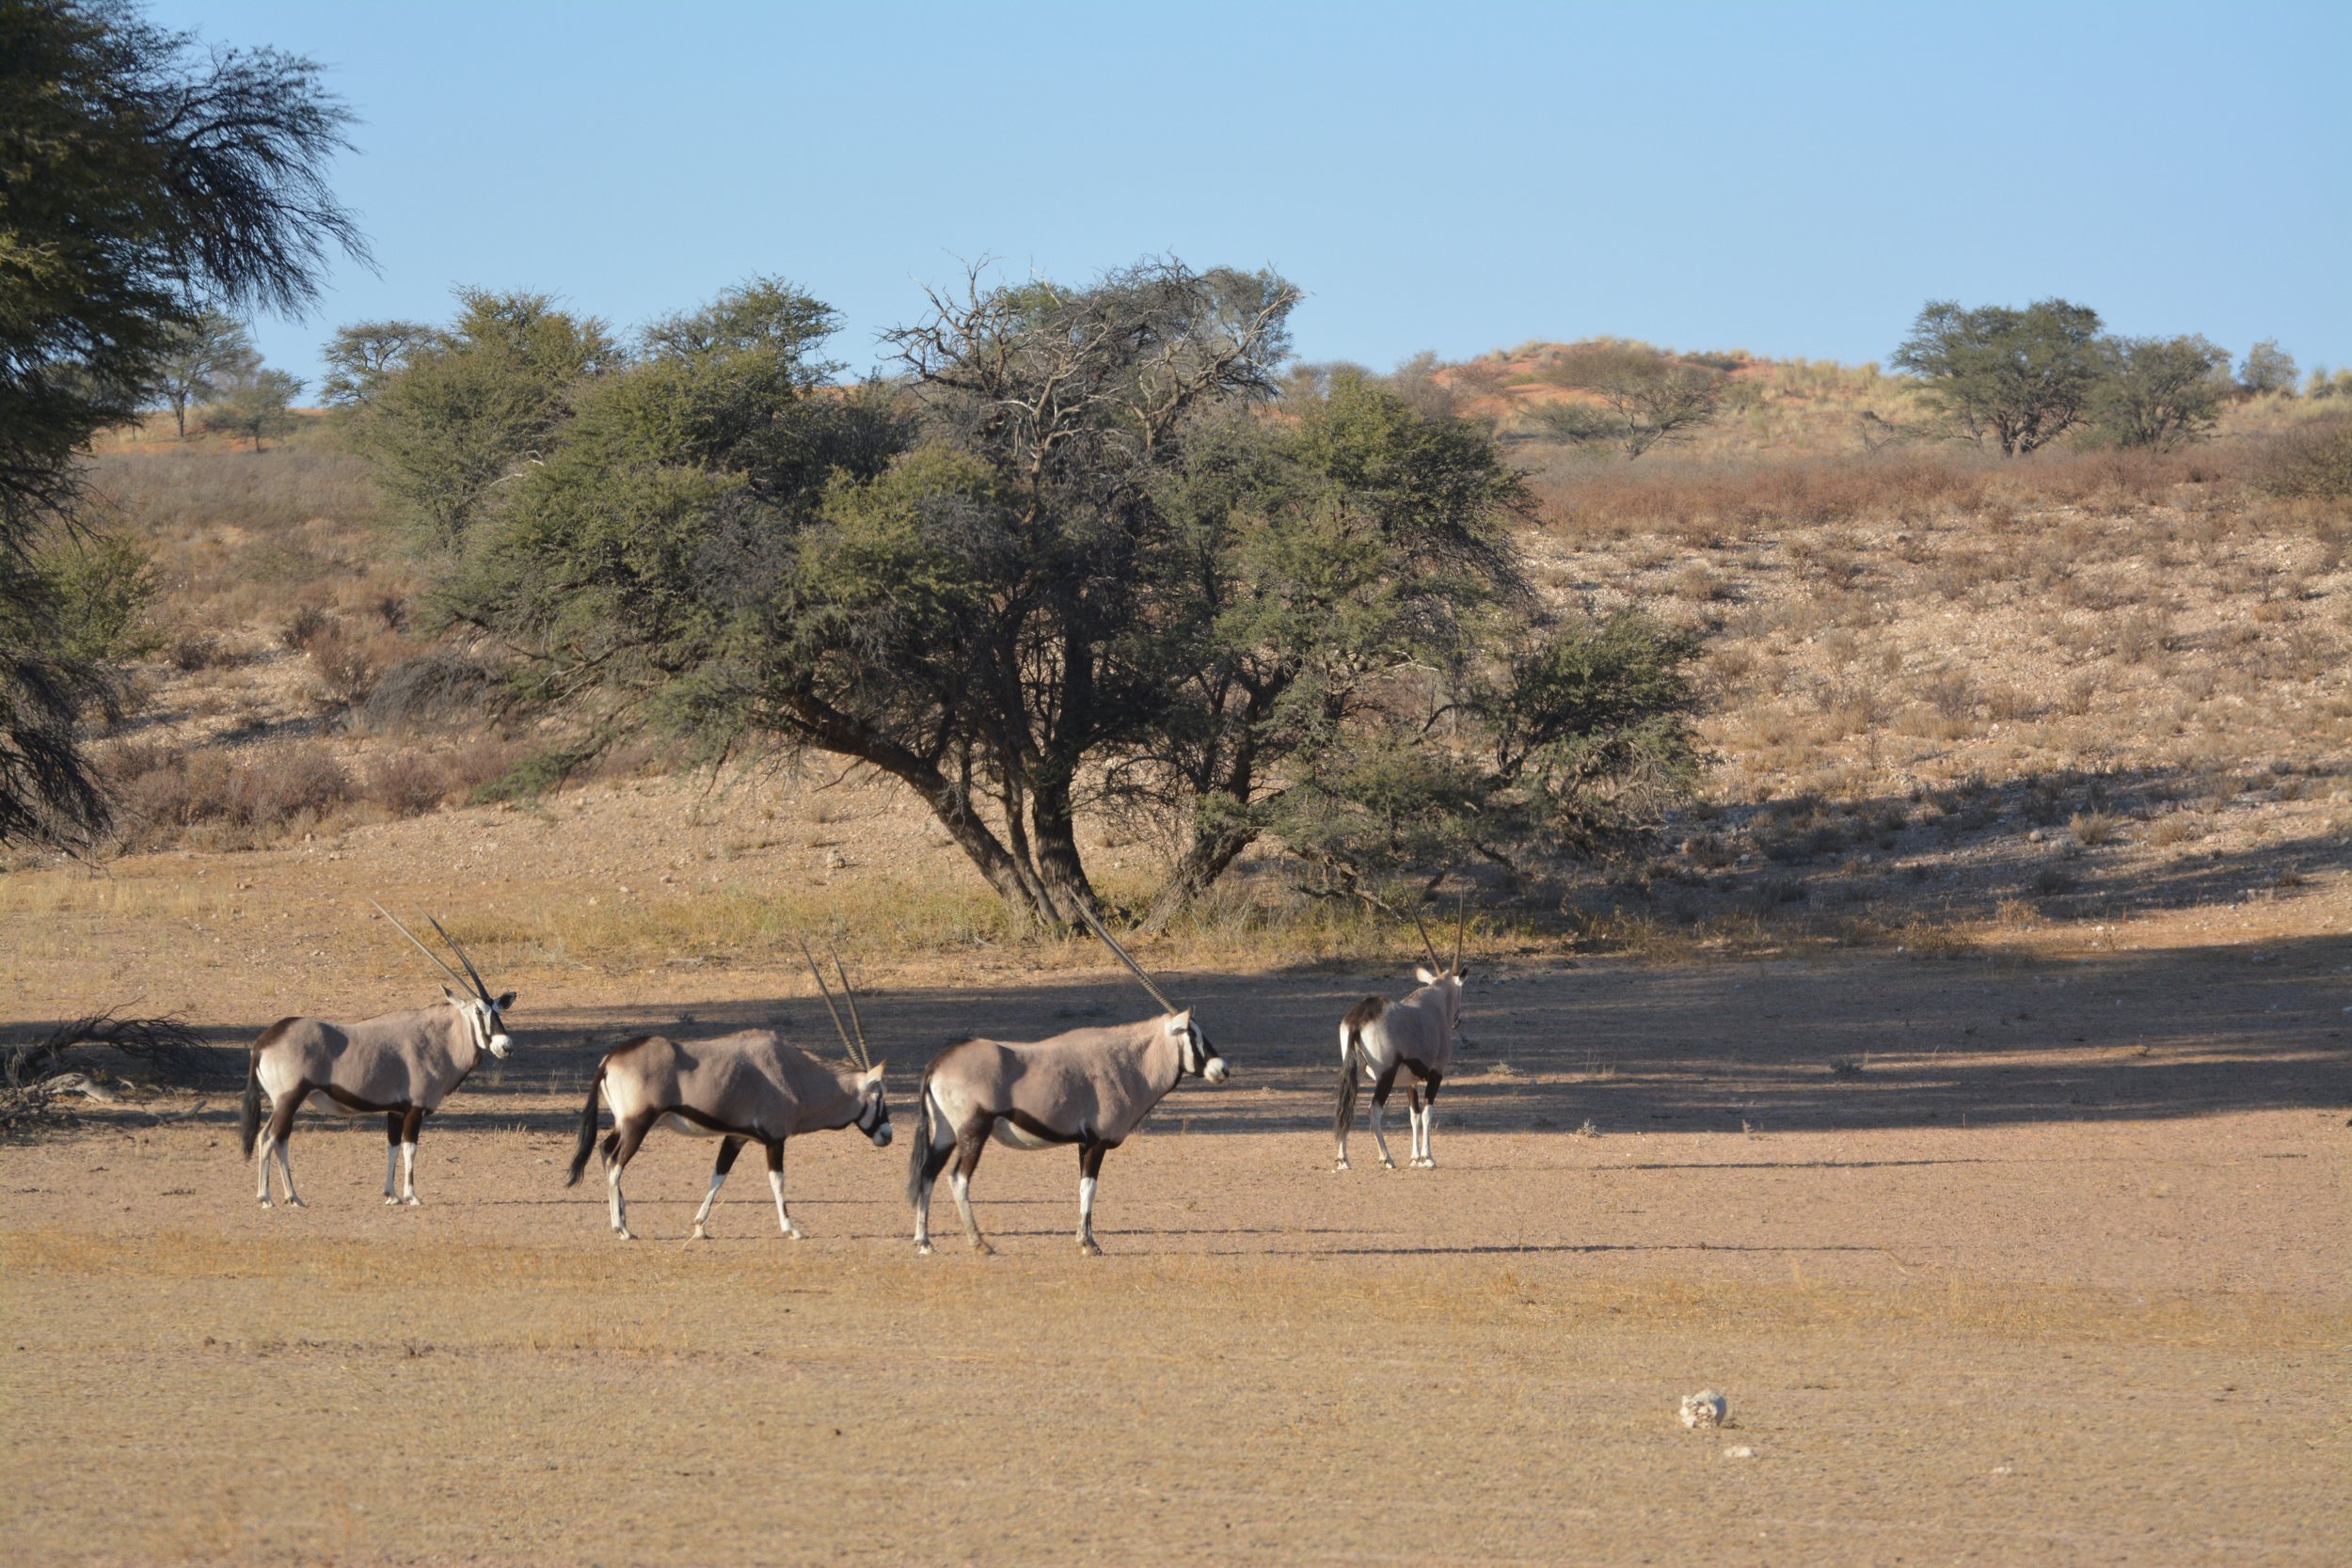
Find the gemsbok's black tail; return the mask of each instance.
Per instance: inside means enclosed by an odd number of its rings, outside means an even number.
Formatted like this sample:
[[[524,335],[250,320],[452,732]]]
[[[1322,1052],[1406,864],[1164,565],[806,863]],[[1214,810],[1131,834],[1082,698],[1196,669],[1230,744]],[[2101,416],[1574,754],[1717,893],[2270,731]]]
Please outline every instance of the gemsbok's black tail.
[[[1359,1089],[1363,1064],[1361,1028],[1352,1013],[1342,1028],[1342,1062],[1338,1086],[1334,1131],[1336,1138],[1344,1138],[1351,1128]]]
[[[930,1074],[927,1069],[918,1086],[918,1102],[916,1107],[914,1135],[910,1141],[910,1166],[906,1192],[910,1206],[919,1205],[927,1164],[930,1157],[934,1113],[929,1088]]]
[[[600,1061],[588,1087],[579,1128],[577,1145],[564,1183],[568,1187],[576,1185],[580,1180],[596,1144],[598,1120],[598,1099],[609,1057]]]
[[[247,1074],[240,1109],[239,1132],[244,1156],[249,1159],[254,1153],[261,1119],[262,1088],[258,1077],[260,1048],[258,1044],[249,1051]]]

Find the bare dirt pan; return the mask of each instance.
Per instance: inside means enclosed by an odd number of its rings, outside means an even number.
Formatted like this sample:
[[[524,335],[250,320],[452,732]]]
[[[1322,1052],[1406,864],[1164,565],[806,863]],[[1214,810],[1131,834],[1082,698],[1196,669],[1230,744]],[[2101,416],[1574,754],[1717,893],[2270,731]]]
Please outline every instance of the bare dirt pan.
[[[258,1212],[225,1101],[167,1101],[0,1152],[0,1514],[20,1562],[1342,1560],[1377,1562],[1734,1560],[2328,1563],[2346,1558],[2352,1382],[2352,1160],[2340,939],[2242,949],[2193,947],[1986,962],[1873,957],[1814,964],[1528,965],[1474,990],[1468,1065],[1441,1101],[1435,1172],[1380,1171],[1360,1124],[1351,1175],[1327,1169],[1331,1022],[1375,975],[1309,969],[1237,979],[1175,974],[1238,1072],[1226,1091],[1186,1086],[1104,1168],[1098,1261],[1075,1256],[1073,1161],[991,1149],[975,1191],[1001,1257],[912,1256],[899,1157],[841,1133],[795,1145],[787,1168],[804,1243],[778,1240],[762,1181],[738,1180],[706,1244],[683,1242],[711,1147],[658,1132],[630,1174],[637,1244],[609,1238],[598,1191],[559,1184],[595,1038],[676,1016],[662,1001],[549,1016],[425,1133],[418,1212],[380,1207],[381,1134],[307,1116],[293,1147],[310,1210]],[[903,1108],[913,1063],[949,1034],[1129,1010],[1132,990],[1098,975],[979,991],[905,976],[867,1011]],[[827,1028],[783,970],[704,976],[736,999],[695,1007],[699,1029],[779,1014]],[[1728,1429],[1684,1431],[1679,1398],[1706,1386],[1729,1397]]]

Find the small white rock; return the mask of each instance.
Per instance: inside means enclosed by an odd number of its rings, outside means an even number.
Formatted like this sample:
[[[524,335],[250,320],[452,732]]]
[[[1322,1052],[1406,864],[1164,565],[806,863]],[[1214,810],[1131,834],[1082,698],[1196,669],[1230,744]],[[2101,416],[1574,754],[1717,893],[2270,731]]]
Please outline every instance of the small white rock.
[[[1754,1446],[1740,1445],[1728,1448],[1724,1450],[1724,1457],[1738,1460],[1752,1459],[1757,1456]]]
[[[1720,1426],[1726,1414],[1727,1406],[1724,1398],[1710,1388],[1681,1399],[1680,1418],[1687,1429]]]

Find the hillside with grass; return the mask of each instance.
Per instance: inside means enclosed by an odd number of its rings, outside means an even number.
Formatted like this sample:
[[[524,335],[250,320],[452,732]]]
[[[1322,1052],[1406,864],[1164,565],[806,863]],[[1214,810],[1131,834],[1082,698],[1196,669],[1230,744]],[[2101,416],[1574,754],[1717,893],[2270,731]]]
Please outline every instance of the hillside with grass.
[[[1487,919],[1535,946],[1616,944],[1751,952],[1848,942],[1935,945],[2042,926],[2092,929],[2155,911],[2308,904],[2313,920],[2342,922],[2344,846],[2352,824],[2352,514],[2341,498],[2293,495],[2296,455],[2343,434],[2333,400],[2270,396],[2233,403],[2210,440],[2167,451],[2068,445],[2011,462],[1922,437],[1916,383],[1868,367],[1708,355],[1730,388],[1718,420],[1640,457],[1547,439],[1537,410],[1580,396],[1545,376],[1563,346],[1534,344],[1459,364],[1406,366],[1397,384],[1497,432],[1539,503],[1518,541],[1537,587],[1559,609],[1598,614],[1628,606],[1704,636],[1704,775],[1695,798],[1650,835],[1538,884],[1489,877]],[[169,420],[105,438],[90,475],[120,530],[150,556],[157,592],[129,706],[98,745],[121,813],[103,863],[280,852],[444,858],[506,824],[570,824],[548,877],[574,883],[528,940],[634,962],[755,951],[802,906],[846,897],[902,912],[903,939],[919,948],[996,942],[1009,934],[982,882],[890,782],[835,765],[675,772],[658,752],[627,747],[559,776],[548,733],[501,719],[491,668],[459,639],[433,635],[425,575],[393,532],[369,470],[318,415],[262,451],[224,436],[173,439]],[[1174,934],[1216,947],[1283,933],[1307,952],[1388,940],[1360,911],[1311,896],[1280,855],[1258,854],[1182,921]],[[1124,823],[1086,826],[1110,893],[1142,900],[1163,874],[1170,846]]]

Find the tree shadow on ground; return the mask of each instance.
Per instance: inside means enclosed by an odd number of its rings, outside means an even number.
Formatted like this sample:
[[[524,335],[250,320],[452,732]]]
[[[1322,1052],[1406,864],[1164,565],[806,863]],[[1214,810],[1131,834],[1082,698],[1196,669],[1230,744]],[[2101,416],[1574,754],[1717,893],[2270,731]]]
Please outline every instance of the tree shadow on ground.
[[[2315,936],[2243,947],[2134,951],[2073,959],[1840,955],[1830,958],[1661,965],[1607,959],[1473,967],[1461,1053],[1440,1100],[1440,1125],[1486,1132],[1805,1132],[2181,1117],[2236,1111],[2352,1108],[2352,942]],[[1337,1020],[1368,990],[1402,993],[1410,980],[1312,966],[1246,977],[1169,973],[1165,989],[1191,1004],[1236,1073],[1222,1089],[1187,1081],[1155,1112],[1155,1124],[1198,1133],[1327,1130],[1337,1069]],[[515,1019],[516,1053],[465,1084],[435,1123],[568,1131],[601,1051],[634,1032],[706,1037],[750,1025],[775,1025],[823,1055],[839,1053],[821,1003],[796,997],[720,1002],[694,1008],[555,1009]],[[948,1042],[973,1034],[1017,1039],[1148,1013],[1150,1006],[1124,978],[1096,977],[961,990],[928,988],[876,992],[864,1003],[867,1029],[903,1115],[920,1066]],[[236,1068],[258,1025],[207,1032]],[[235,1115],[230,1096],[199,1114],[226,1121]]]
[[[2244,779],[2172,767],[2103,771],[2065,769],[1998,784],[1968,784],[1835,802],[1803,796],[1724,810],[1679,839],[1677,850],[1572,899],[1585,913],[1643,914],[1688,924],[1736,910],[1791,919],[1844,917],[1939,923],[1984,921],[2024,903],[2050,919],[2102,919],[2134,911],[2222,905],[2268,895],[2344,865],[2343,836],[2324,830],[2237,847],[2151,857],[2145,839],[2177,814],[2184,834],[2202,832],[2201,814],[2181,812],[2185,802],[2219,807],[2249,797]],[[2266,780],[2270,792],[2307,790],[2312,781],[2300,774]]]

